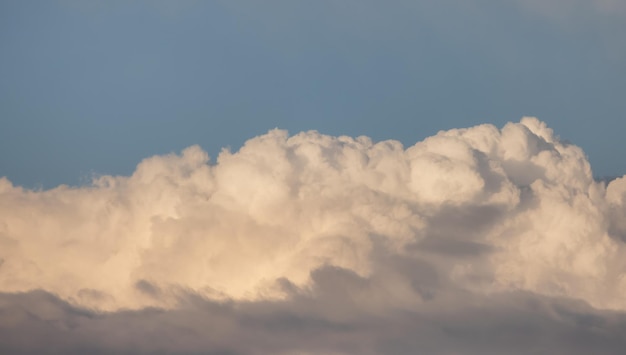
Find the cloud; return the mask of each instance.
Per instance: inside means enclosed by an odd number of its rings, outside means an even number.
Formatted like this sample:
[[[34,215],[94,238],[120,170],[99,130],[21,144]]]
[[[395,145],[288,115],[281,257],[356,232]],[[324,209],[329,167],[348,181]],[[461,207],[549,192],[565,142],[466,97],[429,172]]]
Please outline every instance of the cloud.
[[[3,353],[48,354],[54,353],[75,354],[93,353],[252,354],[463,354],[587,354],[592,353],[619,354],[626,343],[626,315],[592,309],[583,303],[566,299],[549,298],[523,292],[510,292],[487,296],[459,292],[453,297],[437,297],[422,306],[407,310],[388,309],[384,312],[363,307],[352,300],[360,292],[367,292],[367,285],[345,270],[327,268],[318,272],[319,283],[306,295],[298,294],[285,301],[230,302],[220,303],[188,295],[175,310],[147,309],[109,313],[96,313],[77,308],[45,292],[0,295],[0,306],[3,316],[0,320],[0,349]]]
[[[602,348],[608,354],[625,345],[626,265],[623,259],[626,234],[626,176],[607,183],[595,181],[583,150],[558,139],[546,124],[532,117],[499,128],[489,125],[443,131],[406,149],[397,141],[372,142],[368,137],[332,137],[313,131],[290,135],[278,129],[248,141],[238,152],[222,151],[214,165],[204,151],[195,145],[180,153],[144,159],[131,176],[99,176],[89,186],[56,188],[40,191],[13,186],[6,178],[0,180],[0,349],[10,353],[81,352],[268,354],[272,353],[409,354],[419,349],[432,354],[469,353],[528,353],[530,345],[538,353],[588,353]]]

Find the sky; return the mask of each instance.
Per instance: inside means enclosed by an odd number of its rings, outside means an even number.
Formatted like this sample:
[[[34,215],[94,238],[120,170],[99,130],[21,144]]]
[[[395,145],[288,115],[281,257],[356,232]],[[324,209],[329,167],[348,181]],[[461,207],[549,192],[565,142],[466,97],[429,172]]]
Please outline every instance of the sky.
[[[624,42],[626,7],[620,0],[586,0],[514,1],[496,5],[489,1],[287,1],[27,1],[5,1],[0,4],[0,122],[0,175],[28,188],[50,188],[60,184],[79,185],[90,181],[94,174],[128,175],[144,157],[178,151],[198,143],[214,158],[224,146],[236,150],[248,139],[278,127],[294,133],[313,129],[331,135],[368,136],[375,140],[396,139],[408,146],[441,130],[490,123],[500,126],[525,116],[534,116],[549,123],[561,137],[585,148],[597,176],[621,176],[626,170],[622,132],[626,130],[626,48]]]
[[[330,355],[373,354],[621,354],[626,346],[626,148],[622,135],[626,130],[626,2],[616,0],[516,0],[501,4],[483,0],[415,1],[66,1],[2,1],[0,7],[0,354],[326,354]]]

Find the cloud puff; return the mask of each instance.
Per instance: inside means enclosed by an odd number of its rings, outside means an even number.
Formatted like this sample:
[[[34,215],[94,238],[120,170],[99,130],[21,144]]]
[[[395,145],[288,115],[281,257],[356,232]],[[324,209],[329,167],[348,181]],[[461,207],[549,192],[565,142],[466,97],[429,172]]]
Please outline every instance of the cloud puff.
[[[575,353],[574,349],[592,349],[595,342],[608,341],[607,347],[624,346],[626,274],[624,242],[626,238],[626,178],[596,183],[582,149],[560,141],[544,123],[532,117],[499,128],[489,125],[443,131],[406,149],[397,141],[372,142],[368,137],[331,137],[312,131],[291,136],[278,129],[247,141],[238,152],[222,151],[214,165],[197,145],[186,149],[179,155],[154,156],[141,162],[132,176],[100,176],[88,186],[35,191],[14,186],[5,178],[0,180],[0,322],[6,351],[55,349],[63,351],[265,353],[412,353],[421,345],[430,353],[514,353],[542,334],[538,353]],[[582,338],[589,340],[588,348],[572,346]],[[27,330],[38,340],[18,336]],[[569,349],[549,352],[566,343]]]

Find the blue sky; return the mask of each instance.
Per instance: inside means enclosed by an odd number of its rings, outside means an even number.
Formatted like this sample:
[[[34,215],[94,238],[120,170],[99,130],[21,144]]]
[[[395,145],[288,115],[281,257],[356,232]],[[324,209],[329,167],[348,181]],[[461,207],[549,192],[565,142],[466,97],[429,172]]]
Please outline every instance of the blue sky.
[[[6,1],[0,3],[0,172],[17,185],[48,188],[61,184],[75,185],[87,181],[92,173],[128,175],[142,158],[179,150],[199,143],[214,158],[222,146],[236,149],[246,140],[276,127],[295,132],[313,129],[332,135],[368,135],[375,140],[398,139],[408,146],[443,129],[489,123],[500,126],[529,114],[547,122],[559,136],[583,147],[597,176],[626,174],[624,133],[626,126],[626,7],[620,1],[513,1],[505,3],[489,1],[179,1]]]

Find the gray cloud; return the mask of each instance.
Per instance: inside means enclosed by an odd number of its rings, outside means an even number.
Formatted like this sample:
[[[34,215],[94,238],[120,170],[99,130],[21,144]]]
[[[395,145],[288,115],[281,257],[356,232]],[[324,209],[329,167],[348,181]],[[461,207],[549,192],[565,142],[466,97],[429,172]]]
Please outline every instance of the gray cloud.
[[[460,292],[438,297],[413,309],[396,309],[391,306],[381,311],[358,305],[352,299],[367,286],[348,272],[336,269],[320,270],[319,279],[311,293],[293,295],[289,300],[273,302],[215,302],[192,295],[183,295],[180,306],[171,310],[150,309],[102,314],[78,309],[50,294],[39,291],[22,294],[2,294],[0,349],[3,353],[45,354],[50,353],[123,353],[130,354],[153,353],[191,354],[327,354],[529,354],[619,354],[626,344],[626,314],[620,312],[598,311],[581,302],[567,299],[549,298],[523,292],[515,292],[484,296]]]

